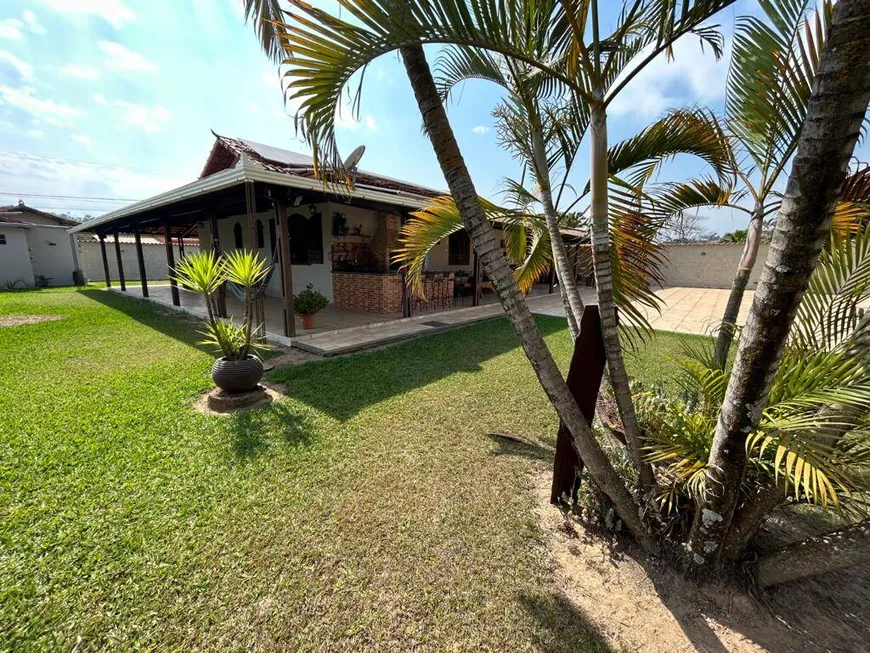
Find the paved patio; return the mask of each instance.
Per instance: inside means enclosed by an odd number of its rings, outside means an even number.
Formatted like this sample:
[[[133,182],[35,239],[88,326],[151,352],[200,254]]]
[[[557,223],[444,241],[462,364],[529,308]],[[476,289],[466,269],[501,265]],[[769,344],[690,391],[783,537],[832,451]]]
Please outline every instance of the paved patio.
[[[265,303],[265,311],[267,339],[282,345],[294,347],[321,356],[333,356],[392,343],[401,340],[450,329],[499,316],[503,314],[494,294],[485,294],[482,305],[473,308],[467,298],[468,307],[458,306],[451,309],[422,312],[410,318],[402,318],[401,313],[381,314],[338,308],[330,305],[316,315],[315,329],[302,329],[300,316],[296,316],[297,337],[290,339],[277,334],[283,333],[283,315],[280,299],[268,297]],[[203,297],[179,287],[180,307],[172,306],[170,285],[149,285],[149,300],[170,308],[183,311],[204,318],[207,314]],[[227,295],[227,309],[231,315],[241,316],[244,310],[243,303],[233,296]],[[110,291],[142,299],[141,286],[128,285],[125,293],[114,285]],[[529,297],[530,302],[539,301],[545,297]]]
[[[266,325],[270,340],[321,356],[333,356],[379,346],[406,339],[434,333],[501,316],[503,311],[492,295],[487,295],[487,303],[480,306],[427,312],[403,319],[400,314],[379,314],[336,308],[331,305],[316,315],[316,329],[303,330],[297,315],[297,337],[291,340],[277,335],[284,332],[280,301],[269,297],[266,303]],[[646,309],[648,319],[654,329],[708,335],[716,326],[724,311],[729,291],[724,289],[674,287],[661,290],[657,293],[664,303],[661,314]],[[564,317],[564,311],[558,293],[536,295],[527,299],[533,313]],[[180,289],[181,309],[201,317],[206,315],[204,301],[200,295]],[[172,308],[169,285],[149,285],[150,300]],[[754,293],[746,292],[738,320],[741,324],[745,320]],[[227,298],[229,312],[240,316],[243,311],[242,303],[232,296]],[[582,292],[584,303],[595,303],[595,289],[583,287]],[[141,298],[141,286],[128,286],[127,295]],[[121,293],[116,286],[111,291]]]
[[[667,287],[656,293],[664,303],[661,314],[654,310],[644,309],[645,314],[653,329],[659,330],[708,335],[719,325],[731,290],[725,289],[693,288],[685,287]],[[532,312],[555,316],[564,317],[564,311],[559,295],[539,298],[533,305]],[[747,291],[744,296],[738,318],[738,324],[743,324],[746,318],[754,296],[754,291]],[[586,303],[596,303],[594,288],[581,288],[582,299]]]

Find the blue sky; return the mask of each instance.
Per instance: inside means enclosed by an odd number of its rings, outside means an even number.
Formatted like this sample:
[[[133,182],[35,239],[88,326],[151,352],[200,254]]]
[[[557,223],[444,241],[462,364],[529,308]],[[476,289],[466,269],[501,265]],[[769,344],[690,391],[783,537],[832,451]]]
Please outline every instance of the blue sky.
[[[308,148],[295,137],[292,119],[285,114],[277,69],[262,55],[251,27],[244,24],[240,0],[6,0],[0,9],[0,199],[2,205],[21,199],[46,210],[99,214],[197,178],[214,139],[209,130],[306,152]],[[345,112],[340,120],[339,141],[345,151],[366,144],[363,168],[430,186],[445,187],[429,143],[421,132],[419,114],[401,64],[395,54],[379,58],[367,72],[359,121]],[[722,110],[728,59],[717,62],[692,39],[677,43],[675,61],[658,60],[636,79],[610,110],[610,137],[613,142],[636,132],[669,108],[699,104]],[[518,164],[497,146],[491,111],[500,97],[497,87],[474,81],[449,105],[449,115],[479,192],[497,200],[501,178],[519,176]],[[697,160],[684,157],[667,166],[662,178],[677,180],[702,171]],[[720,233],[742,226],[743,218],[723,214],[713,215],[705,226]],[[746,0],[716,17],[729,36],[736,16],[752,10],[752,3]],[[586,180],[585,147],[572,177],[577,185]],[[332,1],[314,3],[331,8]]]

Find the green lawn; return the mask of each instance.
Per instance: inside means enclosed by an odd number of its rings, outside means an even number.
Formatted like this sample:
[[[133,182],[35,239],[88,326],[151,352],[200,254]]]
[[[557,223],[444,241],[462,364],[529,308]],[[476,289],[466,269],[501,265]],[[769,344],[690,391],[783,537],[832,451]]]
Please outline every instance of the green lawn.
[[[316,650],[425,648],[432,650],[606,650],[597,631],[561,597],[551,580],[533,514],[532,480],[550,464],[556,421],[505,320],[491,321],[376,352],[277,371],[273,379],[287,384],[288,397],[261,410],[229,418],[203,416],[192,409],[196,398],[210,386],[211,355],[197,346],[196,323],[170,311],[92,288],[0,293],[0,314],[62,314],[63,320],[0,330],[0,650],[162,650]],[[671,373],[664,354],[676,347],[677,336],[662,334],[630,366],[650,383]],[[563,320],[542,317],[538,321],[561,364],[568,363],[569,341]],[[532,440],[531,446],[508,444],[486,437],[489,432],[509,432]]]

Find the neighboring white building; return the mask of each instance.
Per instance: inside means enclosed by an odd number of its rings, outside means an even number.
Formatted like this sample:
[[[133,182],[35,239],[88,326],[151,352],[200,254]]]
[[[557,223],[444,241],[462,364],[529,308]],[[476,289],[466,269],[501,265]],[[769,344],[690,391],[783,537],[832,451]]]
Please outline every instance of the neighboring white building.
[[[69,285],[74,283],[74,273],[78,268],[75,245],[72,237],[68,232],[68,228],[80,223],[31,208],[20,201],[15,205],[0,208],[0,290],[8,288],[30,288],[40,285]]]

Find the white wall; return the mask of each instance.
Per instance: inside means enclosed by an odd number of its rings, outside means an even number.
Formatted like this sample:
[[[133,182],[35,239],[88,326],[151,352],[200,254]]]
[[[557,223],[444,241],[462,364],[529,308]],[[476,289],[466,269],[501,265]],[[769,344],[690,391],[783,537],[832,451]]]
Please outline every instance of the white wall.
[[[691,245],[673,245],[666,248],[665,253],[668,260],[668,265],[662,268],[665,286],[675,286],[730,289],[743,249],[743,244],[693,244]],[[768,243],[760,243],[758,256],[747,286],[748,290],[754,290],[760,278],[768,251]]]
[[[100,282],[104,280],[104,274],[99,242],[93,241],[79,242],[78,247],[79,263],[84,275],[87,280]],[[147,280],[168,280],[168,273],[165,244],[142,244]],[[120,248],[125,280],[130,281],[136,281],[140,280],[139,270],[135,244],[122,244]],[[118,280],[117,261],[113,238],[108,236],[105,242],[111,280]],[[186,246],[184,254],[191,254],[200,251],[198,247]],[[173,249],[176,260],[180,257],[178,246],[174,244]]]
[[[33,276],[42,275],[49,278],[49,285],[55,286],[73,284],[73,272],[76,266],[70,237],[65,228],[38,227],[26,230],[27,243],[30,249]]]
[[[0,224],[0,234],[5,235],[6,245],[0,245],[0,289],[7,282],[16,282],[20,277],[26,285],[32,287],[34,283],[34,277],[27,243],[26,230],[21,228]]]

